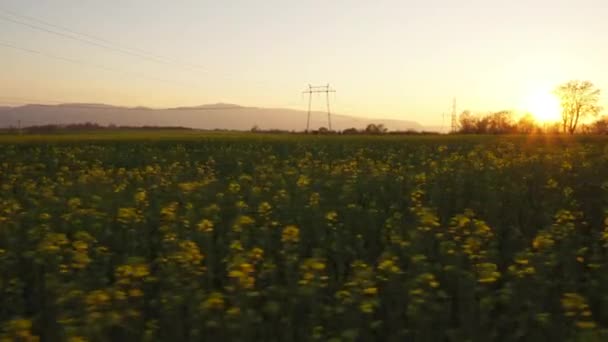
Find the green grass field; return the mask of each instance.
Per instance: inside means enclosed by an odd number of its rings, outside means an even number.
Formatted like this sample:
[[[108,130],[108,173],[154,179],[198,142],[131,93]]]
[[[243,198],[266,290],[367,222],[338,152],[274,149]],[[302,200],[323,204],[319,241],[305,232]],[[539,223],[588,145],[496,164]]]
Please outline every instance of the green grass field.
[[[105,131],[40,135],[0,135],[0,340],[45,341],[200,341],[371,341],[602,341],[608,339],[608,185],[608,137],[508,136],[317,136],[184,131]]]

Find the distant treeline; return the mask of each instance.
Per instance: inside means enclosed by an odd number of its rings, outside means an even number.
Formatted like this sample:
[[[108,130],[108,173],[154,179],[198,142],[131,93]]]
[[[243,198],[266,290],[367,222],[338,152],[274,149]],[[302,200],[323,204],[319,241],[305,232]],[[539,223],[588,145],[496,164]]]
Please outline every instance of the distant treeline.
[[[11,127],[4,129],[0,129],[0,133],[17,134],[41,134],[67,132],[97,131],[112,130],[112,131],[121,130],[188,130],[192,131],[197,129],[179,126],[136,126],[102,125],[96,123],[86,122],[87,123],[63,124],[65,125],[56,124],[28,126],[21,128],[15,127]],[[324,127],[307,132],[301,131],[274,129],[261,129],[256,126],[251,129],[251,133],[276,134],[304,134],[327,135],[436,135],[440,132],[410,130],[402,131],[390,131],[381,124],[370,124],[364,129],[351,128],[339,131],[330,130]],[[211,129],[200,131],[228,132],[237,131],[224,129]]]
[[[527,114],[516,120],[514,114],[509,111],[496,112],[483,115],[475,115],[466,110],[459,117],[459,125],[456,133],[463,134],[557,134],[561,132],[561,123],[543,124],[537,123],[531,115]],[[196,130],[192,128],[177,126],[134,126],[102,125],[95,123],[88,122],[62,125],[57,124],[29,126],[21,128],[13,127],[0,130],[0,132],[7,133],[38,134],[50,133],[88,131],[119,130]],[[333,135],[437,135],[441,133],[432,131],[420,131],[412,129],[403,131],[390,131],[381,124],[367,124],[365,129],[350,128],[339,131],[331,131],[324,127],[307,132],[303,131],[294,131],[275,129],[261,129],[256,126],[251,129],[251,133],[278,134],[298,134]],[[608,115],[593,122],[579,126],[576,133],[583,134],[608,134]],[[207,131],[228,132],[233,130],[219,129],[206,130]]]
[[[321,127],[318,129],[307,132],[303,131],[299,132],[275,129],[261,129],[257,126],[254,126],[251,130],[251,132],[256,133],[289,134],[302,134],[331,135],[384,135],[382,134],[391,135],[436,135],[440,134],[439,132],[429,131],[419,131],[412,129],[404,131],[390,131],[382,124],[372,124],[367,125],[365,129],[350,128],[339,131],[331,130],[325,127]]]
[[[60,125],[56,124],[27,126],[22,128],[12,127],[3,130],[4,132],[11,133],[28,133],[33,134],[42,133],[65,132],[81,131],[122,130],[192,130],[191,128],[176,126],[120,126],[111,124],[106,126],[95,123],[85,122],[87,123],[81,123]]]
[[[486,114],[473,114],[468,111],[464,111],[459,118],[459,125],[457,133],[464,134],[558,134],[563,132],[563,123],[559,122],[548,124],[543,124],[536,122],[533,116],[529,114],[525,114],[517,120],[513,117],[516,116],[510,111],[502,111]],[[589,124],[582,124],[577,128],[576,133],[583,134],[608,134],[608,116],[604,116]]]

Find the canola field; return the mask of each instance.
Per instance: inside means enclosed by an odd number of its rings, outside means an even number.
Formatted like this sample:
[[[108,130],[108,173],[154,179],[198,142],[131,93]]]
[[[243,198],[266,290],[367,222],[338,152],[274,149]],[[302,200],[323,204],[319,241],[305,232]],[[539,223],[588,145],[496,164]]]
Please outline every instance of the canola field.
[[[599,137],[367,137],[225,134],[148,133],[128,135],[0,136],[0,341],[522,341],[606,341],[608,337],[608,139]]]

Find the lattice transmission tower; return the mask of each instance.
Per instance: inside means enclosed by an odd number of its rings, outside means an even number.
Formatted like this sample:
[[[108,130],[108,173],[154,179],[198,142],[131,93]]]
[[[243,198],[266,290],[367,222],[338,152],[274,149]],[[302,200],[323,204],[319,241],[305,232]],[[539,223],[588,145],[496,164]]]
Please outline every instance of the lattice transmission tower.
[[[330,131],[332,130],[331,117],[330,103],[330,99],[329,94],[337,92],[331,88],[329,84],[322,86],[313,86],[309,84],[307,90],[303,91],[303,94],[308,94],[309,96],[308,108],[307,119],[306,132],[309,132],[310,125],[311,111],[312,99],[312,95],[316,93],[317,94],[326,93],[326,100],[328,123],[328,127]]]
[[[451,123],[451,133],[455,133],[457,132],[459,128],[458,126],[457,109],[457,103],[456,98],[454,98],[452,104]]]

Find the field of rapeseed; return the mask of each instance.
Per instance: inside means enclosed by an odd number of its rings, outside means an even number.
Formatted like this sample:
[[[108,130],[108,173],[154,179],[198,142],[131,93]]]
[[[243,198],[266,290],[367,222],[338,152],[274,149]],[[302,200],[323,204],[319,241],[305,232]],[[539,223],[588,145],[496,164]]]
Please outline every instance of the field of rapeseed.
[[[405,341],[600,341],[608,338],[608,139],[575,139],[540,137],[409,137],[207,136],[192,136],[181,139],[34,139],[19,138],[1,139],[0,153],[0,341],[199,341]]]

